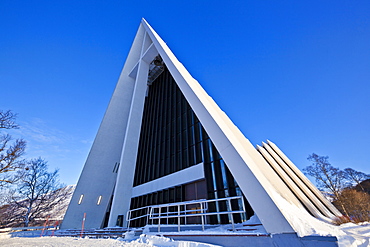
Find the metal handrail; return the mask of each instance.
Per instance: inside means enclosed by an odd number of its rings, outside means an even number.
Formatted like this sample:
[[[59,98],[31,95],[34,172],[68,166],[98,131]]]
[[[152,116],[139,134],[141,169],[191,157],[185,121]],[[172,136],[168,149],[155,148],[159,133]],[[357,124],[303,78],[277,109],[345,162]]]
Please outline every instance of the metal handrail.
[[[186,226],[186,217],[194,217],[198,216],[201,217],[202,230],[204,231],[204,226],[206,222],[206,215],[217,215],[226,214],[230,215],[233,231],[235,231],[235,227],[233,218],[231,214],[240,213],[245,213],[245,206],[244,201],[242,196],[233,196],[235,197],[230,197],[214,199],[210,199],[208,200],[204,199],[181,202],[163,204],[157,205],[153,205],[130,210],[127,214],[128,227],[129,229],[130,222],[137,219],[147,217],[147,225],[151,219],[153,225],[153,220],[158,219],[158,231],[160,231],[161,219],[167,219],[167,225],[168,223],[168,219],[173,218],[178,218],[178,231],[180,231],[180,219],[184,217],[185,224]],[[208,203],[213,202],[218,202],[220,201],[226,201],[227,205],[228,211],[208,212]],[[242,210],[237,210],[233,211],[231,205],[231,200],[241,200],[242,204]],[[147,214],[142,215],[131,219],[131,212],[144,209],[147,208]],[[188,210],[187,211],[186,206],[192,204],[199,204],[199,208]],[[169,211],[170,208],[177,209],[173,211]],[[183,207],[183,210],[180,208]],[[161,209],[165,209],[164,211]]]
[[[130,210],[127,213],[126,218],[128,222],[127,230],[130,226],[130,222],[134,220],[146,217],[150,216],[149,215],[149,211],[151,207],[152,206],[146,206],[142,207]],[[147,214],[142,215],[134,218],[131,218],[132,211],[133,212],[147,208]],[[148,223],[148,218],[147,221]]]

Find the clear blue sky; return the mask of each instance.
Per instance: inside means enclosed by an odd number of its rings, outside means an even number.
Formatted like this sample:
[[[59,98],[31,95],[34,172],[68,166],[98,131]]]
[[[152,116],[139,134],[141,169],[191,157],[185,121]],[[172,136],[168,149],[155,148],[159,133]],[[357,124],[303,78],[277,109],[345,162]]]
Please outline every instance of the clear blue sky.
[[[82,1],[75,0],[33,1],[1,0],[0,5],[0,82],[1,88],[0,109],[10,109],[17,113],[21,129],[11,132],[16,136],[20,136],[28,140],[27,157],[45,157],[51,168],[59,167],[62,181],[67,184],[76,183],[110,98],[141,19],[145,18],[165,41],[178,58],[255,146],[268,138],[277,144],[300,169],[308,165],[307,156],[314,152],[320,155],[327,155],[333,165],[342,168],[350,167],[370,173],[370,60],[370,4],[369,0],[349,1],[145,1]]]

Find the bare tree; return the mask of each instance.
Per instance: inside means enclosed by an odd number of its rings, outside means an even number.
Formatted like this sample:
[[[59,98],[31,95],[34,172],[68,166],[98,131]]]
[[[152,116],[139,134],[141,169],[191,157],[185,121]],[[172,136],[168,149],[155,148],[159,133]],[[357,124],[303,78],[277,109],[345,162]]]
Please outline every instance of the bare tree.
[[[17,212],[18,208],[14,205],[16,204],[5,204],[0,207],[0,227],[16,227],[20,225],[20,221],[19,219],[14,217],[14,216]]]
[[[360,222],[366,221],[370,221],[370,196],[369,194],[362,191],[357,191],[351,188],[347,188],[340,192],[340,203],[338,200],[334,200],[333,203],[334,205],[338,206],[339,210],[343,212],[340,205],[342,203],[344,203],[346,208],[347,212],[352,220],[357,223]]]
[[[17,183],[17,188],[14,192],[11,204],[16,207],[14,218],[15,219],[21,220],[22,224],[26,227],[31,223],[39,218],[42,218],[46,216],[45,214],[49,212],[66,198],[67,194],[65,190],[61,189],[64,186],[59,183],[58,174],[58,170],[54,170],[53,172],[49,172],[47,162],[41,158],[30,160],[23,172],[19,172],[20,179]]]
[[[362,182],[370,178],[370,175],[368,174],[362,173],[364,172],[357,171],[351,168],[346,168],[345,170],[344,168],[345,175],[348,180],[351,184],[352,185],[354,184],[361,188],[362,191],[366,191],[365,190],[361,183]]]
[[[0,110],[0,128],[7,129],[12,129],[19,128],[18,124],[16,124],[15,120],[17,115],[18,114],[16,114],[9,110],[8,111],[4,111]]]
[[[24,160],[21,159],[21,157],[24,153],[26,146],[26,142],[22,139],[16,139],[13,143],[11,135],[7,134],[0,133],[0,187],[6,184],[13,183],[16,177],[14,176],[16,170],[24,166]],[[16,115],[10,111],[4,111],[0,110],[0,130],[5,129],[15,129],[20,127],[15,123]]]
[[[340,206],[344,214],[348,216],[348,212],[346,210],[345,206],[340,197],[340,192],[345,188],[346,182],[345,178],[345,173],[338,168],[332,166],[329,162],[327,156],[320,156],[314,153],[311,155],[309,155],[308,160],[312,162],[312,164],[304,169],[305,174],[314,177],[319,188],[326,191],[330,191],[332,193],[334,200],[336,200]]]

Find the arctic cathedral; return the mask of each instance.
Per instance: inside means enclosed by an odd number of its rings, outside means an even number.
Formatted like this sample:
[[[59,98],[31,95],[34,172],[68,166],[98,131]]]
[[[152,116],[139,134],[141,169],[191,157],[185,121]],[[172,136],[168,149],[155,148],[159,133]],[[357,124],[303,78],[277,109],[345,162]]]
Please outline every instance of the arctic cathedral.
[[[268,234],[300,234],[300,215],[306,215],[328,223],[341,214],[299,170],[275,144],[268,141],[255,148],[177,59],[165,43],[143,18],[140,25],[115,89],[85,164],[61,227],[65,229],[81,228],[81,218],[86,214],[85,228],[124,227],[139,227],[149,224],[171,224],[181,226],[188,224],[215,225],[246,222],[251,216],[256,215]],[[300,214],[292,215],[292,211]]]

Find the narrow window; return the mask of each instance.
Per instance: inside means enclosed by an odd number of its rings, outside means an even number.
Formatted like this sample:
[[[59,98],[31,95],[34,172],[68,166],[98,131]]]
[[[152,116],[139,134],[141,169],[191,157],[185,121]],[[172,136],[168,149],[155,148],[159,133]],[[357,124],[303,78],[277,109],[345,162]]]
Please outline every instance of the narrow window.
[[[114,172],[118,173],[118,168],[119,170],[120,163],[118,162],[117,164],[116,171]]]
[[[84,196],[85,195],[81,194],[79,199],[78,204],[81,204]]]
[[[101,194],[98,198],[97,203],[97,205],[100,205],[102,198]]]

